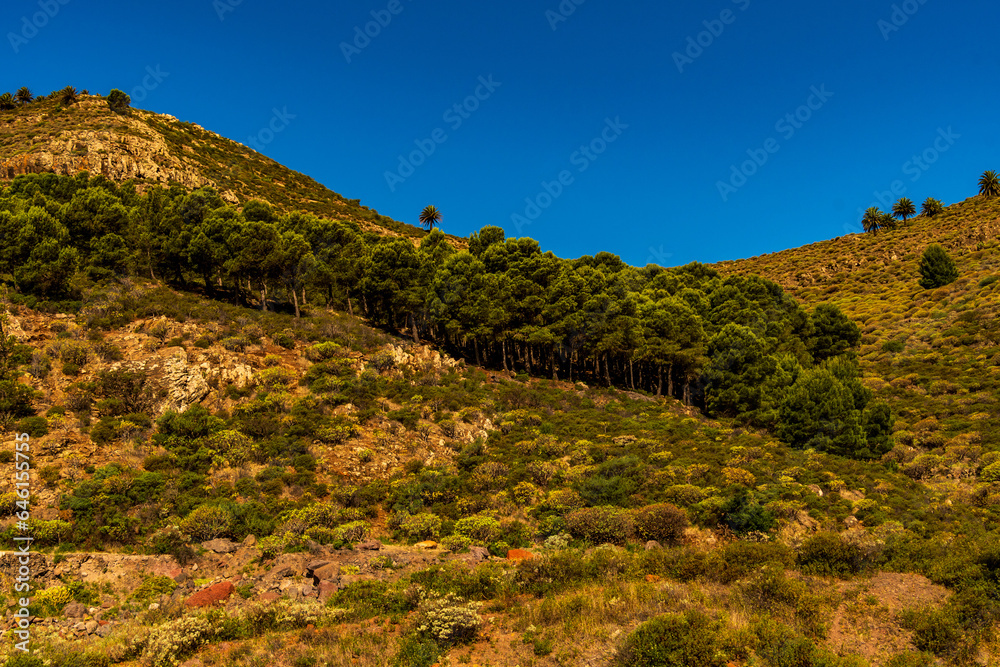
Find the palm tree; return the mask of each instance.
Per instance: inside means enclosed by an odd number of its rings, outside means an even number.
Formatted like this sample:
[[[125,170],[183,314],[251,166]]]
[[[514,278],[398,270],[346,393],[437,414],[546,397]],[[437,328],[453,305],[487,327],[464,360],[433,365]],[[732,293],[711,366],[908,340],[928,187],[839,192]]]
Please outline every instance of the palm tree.
[[[928,217],[933,217],[938,215],[944,211],[944,204],[939,200],[928,197],[922,205],[922,214]]]
[[[429,231],[441,222],[442,218],[442,215],[435,205],[429,205],[424,208],[419,217],[420,224],[426,228]]]
[[[989,170],[983,173],[979,180],[980,196],[988,199],[1000,196],[1000,179],[995,171]]]
[[[78,93],[74,86],[68,86],[61,90],[58,94],[60,102],[63,106],[68,106],[73,104],[77,101]]]
[[[34,97],[29,88],[25,87],[22,87],[16,92],[15,97],[22,107],[32,102]]]
[[[898,200],[893,206],[892,213],[897,217],[901,218],[905,224],[908,218],[916,215],[916,208],[914,204],[910,199],[903,197]]]
[[[880,229],[890,230],[894,230],[898,226],[898,222],[896,218],[893,214],[889,213],[881,213]]]
[[[863,227],[865,232],[871,232],[876,233],[883,226],[883,212],[876,207],[870,207],[865,212],[862,222]]]
[[[8,92],[7,92],[0,96],[0,110],[7,110],[15,108],[15,101],[13,96]]]

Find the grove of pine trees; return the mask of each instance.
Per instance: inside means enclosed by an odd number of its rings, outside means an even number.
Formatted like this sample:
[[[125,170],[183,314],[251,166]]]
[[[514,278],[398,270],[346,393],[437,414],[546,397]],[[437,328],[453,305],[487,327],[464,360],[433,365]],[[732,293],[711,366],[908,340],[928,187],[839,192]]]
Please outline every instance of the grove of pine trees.
[[[298,316],[312,304],[340,308],[419,342],[427,341],[484,366],[571,381],[582,381],[672,396],[719,416],[735,417],[748,426],[775,430],[791,444],[866,458],[884,452],[891,419],[887,408],[859,384],[851,352],[861,338],[857,327],[832,305],[807,313],[776,284],[755,276],[724,276],[698,263],[674,269],[630,267],[609,252],[567,261],[541,249],[532,238],[507,239],[499,227],[486,227],[470,237],[468,250],[455,248],[441,231],[433,228],[416,247],[410,240],[361,230],[355,223],[322,219],[303,213],[283,214],[260,202],[249,202],[241,209],[226,203],[213,189],[151,188],[141,195],[132,182],[118,185],[102,177],[42,175],[19,176],[0,192],[0,276],[20,292],[49,300],[76,300],[93,285],[130,276],[160,281],[261,309],[280,308]]]

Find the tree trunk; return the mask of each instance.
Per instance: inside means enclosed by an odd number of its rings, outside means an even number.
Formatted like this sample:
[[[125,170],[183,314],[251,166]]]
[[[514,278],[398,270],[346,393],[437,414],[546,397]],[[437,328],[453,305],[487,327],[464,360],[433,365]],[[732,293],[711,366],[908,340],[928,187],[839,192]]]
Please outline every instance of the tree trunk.
[[[612,381],[610,375],[610,363],[607,354],[604,358],[604,363],[605,379],[608,386],[612,386]]]
[[[350,297],[348,293],[347,302],[349,314],[353,317],[354,316],[352,304]]]
[[[630,357],[629,362],[629,367],[630,385],[632,390],[635,391],[634,367],[633,361]]]
[[[663,381],[663,371],[662,366],[658,366],[658,381],[656,397],[662,397]]]
[[[474,337],[474,345],[476,361],[476,366],[481,366],[481,360],[479,347],[478,343],[478,339]]]
[[[412,334],[414,342],[419,345],[420,342],[415,315],[411,311],[410,316],[412,330]]]
[[[265,312],[267,311],[266,290],[266,285],[262,285],[260,292],[261,296],[261,310]]]
[[[509,372],[507,360],[506,343],[505,339],[502,339],[501,344],[502,342],[502,348],[503,368],[505,372]]]
[[[558,364],[555,346],[552,346],[550,350],[550,357],[552,368],[552,378],[554,381],[558,381]]]
[[[668,396],[673,398],[674,394],[673,373],[673,363],[671,363],[668,368]]]
[[[300,318],[300,313],[299,302],[297,294],[294,288],[291,290],[293,299],[295,312],[295,318]]]

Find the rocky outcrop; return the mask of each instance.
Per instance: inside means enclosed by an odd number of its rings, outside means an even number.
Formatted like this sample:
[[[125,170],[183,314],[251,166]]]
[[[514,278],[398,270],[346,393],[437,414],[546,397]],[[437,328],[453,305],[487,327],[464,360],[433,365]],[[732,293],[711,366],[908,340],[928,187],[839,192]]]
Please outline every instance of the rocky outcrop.
[[[186,162],[168,143],[161,133],[151,127],[150,120],[170,126],[178,122],[175,118],[146,112],[135,111],[132,116],[117,116],[112,120],[103,122],[104,130],[68,129],[53,135],[40,133],[35,135],[28,151],[0,161],[0,179],[11,179],[23,174],[52,173],[71,176],[83,172],[103,176],[118,183],[127,180],[159,184],[178,183],[193,189],[205,186],[217,186],[214,182],[204,176],[197,165]],[[102,101],[85,99],[78,103],[79,109],[85,114],[94,107],[104,105]],[[42,124],[45,119],[40,115],[23,117],[18,124],[27,126]],[[235,204],[238,200],[234,193],[223,192],[222,197]]]

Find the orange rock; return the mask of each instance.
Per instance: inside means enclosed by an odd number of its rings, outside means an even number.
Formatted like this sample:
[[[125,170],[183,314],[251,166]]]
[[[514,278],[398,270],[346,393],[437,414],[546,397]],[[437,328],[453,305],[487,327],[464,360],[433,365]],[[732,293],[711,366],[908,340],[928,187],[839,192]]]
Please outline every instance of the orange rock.
[[[648,583],[658,583],[662,579],[659,575],[647,574],[644,580]]]
[[[185,603],[189,607],[207,607],[223,601],[230,597],[235,591],[234,585],[229,581],[223,581],[195,593],[189,597]]]
[[[534,554],[528,551],[520,549],[512,549],[508,551],[507,558],[510,560],[529,560],[534,558]]]

